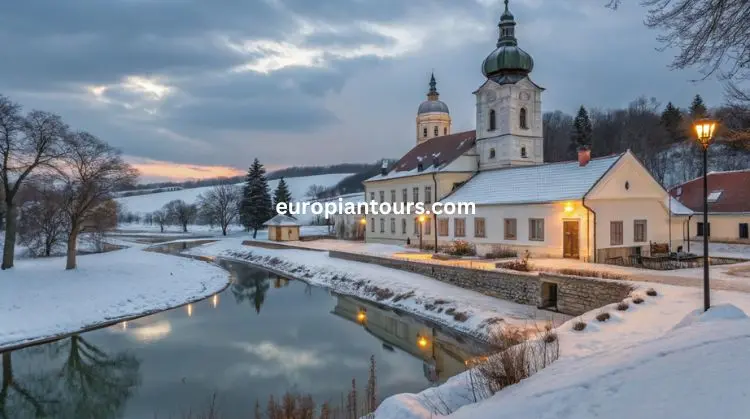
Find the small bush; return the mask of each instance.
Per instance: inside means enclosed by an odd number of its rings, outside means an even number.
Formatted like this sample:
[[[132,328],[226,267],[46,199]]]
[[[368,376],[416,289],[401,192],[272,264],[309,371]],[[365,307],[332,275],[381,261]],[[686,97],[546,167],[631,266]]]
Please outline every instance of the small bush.
[[[604,271],[593,270],[577,269],[562,268],[560,269],[552,270],[552,272],[556,272],[565,275],[597,278],[608,279],[614,279],[619,280],[628,278],[626,277],[628,276],[615,273]]]
[[[529,263],[530,255],[529,251],[526,251],[523,257],[513,261],[505,262],[496,264],[497,268],[509,269],[517,271],[528,272],[532,270],[532,267]]]
[[[650,288],[646,291],[646,295],[653,297],[658,295],[657,291],[655,289],[651,288]]]
[[[557,334],[553,332],[548,332],[544,334],[543,339],[544,343],[549,344],[553,343],[557,341]]]
[[[472,256],[476,255],[476,251],[474,245],[465,240],[454,240],[451,244],[449,248],[448,253],[455,256]]]
[[[629,306],[626,302],[625,303],[624,301],[617,304],[616,309],[619,311],[624,311],[628,310]]]
[[[455,320],[459,322],[465,322],[469,318],[467,314],[463,312],[458,312],[453,315],[454,319]]]
[[[518,253],[516,250],[502,246],[493,247],[492,251],[486,254],[485,257],[487,259],[497,259],[510,258],[514,258],[518,257]]]
[[[583,331],[586,327],[586,323],[582,321],[576,321],[573,326],[573,330],[578,331]]]
[[[642,304],[644,302],[643,298],[639,297],[636,297],[632,299],[632,302],[635,304]]]
[[[601,312],[596,316],[596,320],[597,320],[600,322],[604,322],[610,319],[611,315],[607,312]]]

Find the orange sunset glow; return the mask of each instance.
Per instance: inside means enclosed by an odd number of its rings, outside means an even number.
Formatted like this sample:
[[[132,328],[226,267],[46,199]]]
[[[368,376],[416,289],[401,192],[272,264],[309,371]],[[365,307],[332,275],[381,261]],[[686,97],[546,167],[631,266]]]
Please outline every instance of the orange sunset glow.
[[[212,166],[176,163],[161,161],[133,158],[129,159],[131,164],[140,172],[140,182],[167,180],[172,181],[213,178],[222,177],[230,177],[244,174],[244,171],[233,167],[225,166]]]

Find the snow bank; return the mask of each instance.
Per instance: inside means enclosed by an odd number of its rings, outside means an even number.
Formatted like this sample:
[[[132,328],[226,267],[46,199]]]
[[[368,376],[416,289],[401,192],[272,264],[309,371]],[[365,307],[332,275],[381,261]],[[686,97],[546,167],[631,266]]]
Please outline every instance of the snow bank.
[[[224,288],[228,282],[228,274],[218,267],[200,261],[143,251],[136,248],[78,257],[79,269],[65,272],[63,258],[20,260],[13,269],[0,272],[0,349],[42,340],[63,334],[73,333],[95,326],[166,309],[209,296]]]
[[[484,338],[496,327],[506,324],[521,326],[530,326],[537,323],[551,321],[560,323],[569,317],[539,310],[534,307],[501,300],[431,279],[424,276],[391,269],[375,265],[330,258],[327,252],[286,249],[266,249],[241,245],[241,239],[232,238],[190,249],[188,253],[196,255],[217,256],[229,259],[249,262],[277,272],[277,273],[331,289],[339,293],[373,301],[414,314],[465,333]]]
[[[707,311],[705,311],[701,308],[695,310],[689,314],[673,328],[677,329],[689,326],[695,323],[713,322],[723,320],[730,320],[747,319],[748,317],[746,313],[732,304],[722,304],[712,307]]]

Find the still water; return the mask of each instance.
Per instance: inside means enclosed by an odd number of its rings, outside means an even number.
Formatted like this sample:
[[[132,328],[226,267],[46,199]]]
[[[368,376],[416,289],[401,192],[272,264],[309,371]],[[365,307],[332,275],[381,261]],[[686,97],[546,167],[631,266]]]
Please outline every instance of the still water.
[[[269,396],[280,397],[288,390],[308,394],[319,404],[325,401],[339,402],[355,378],[360,392],[367,380],[370,356],[375,356],[379,399],[401,392],[417,392],[464,370],[464,360],[483,351],[481,345],[469,339],[426,323],[420,319],[299,282],[282,278],[244,264],[221,261],[221,265],[231,273],[232,283],[225,291],[199,302],[157,314],[59,340],[2,354],[2,386],[0,390],[0,418],[180,418],[190,409],[194,412],[205,409],[214,394],[223,418],[251,417],[257,399],[264,408]]]

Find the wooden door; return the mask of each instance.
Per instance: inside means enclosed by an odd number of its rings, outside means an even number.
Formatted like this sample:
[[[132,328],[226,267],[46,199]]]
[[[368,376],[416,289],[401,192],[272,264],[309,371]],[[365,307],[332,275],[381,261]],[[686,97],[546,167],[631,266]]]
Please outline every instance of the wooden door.
[[[275,231],[275,240],[278,241],[282,241],[282,227],[276,227],[274,233]]]
[[[579,259],[579,221],[575,220],[565,220],[563,226],[564,229],[563,234],[563,241],[564,249],[563,247],[564,258],[572,258]]]

